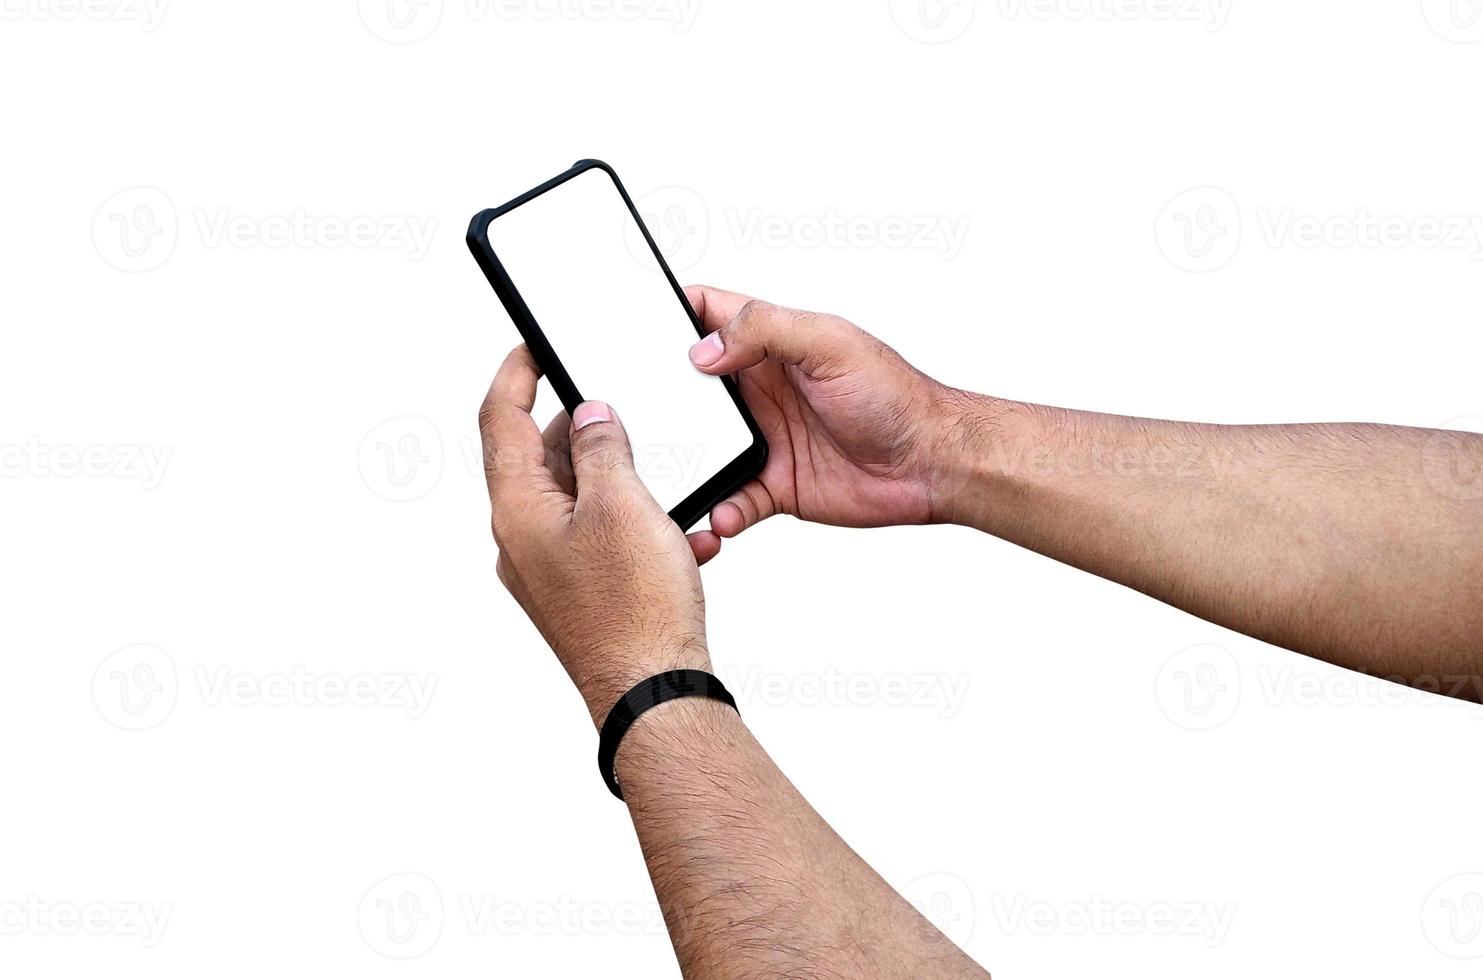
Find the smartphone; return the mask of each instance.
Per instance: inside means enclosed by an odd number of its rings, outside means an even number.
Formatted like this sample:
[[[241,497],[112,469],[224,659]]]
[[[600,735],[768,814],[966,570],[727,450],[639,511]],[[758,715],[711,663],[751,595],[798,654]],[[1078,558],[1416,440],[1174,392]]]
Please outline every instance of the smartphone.
[[[475,214],[466,239],[474,256],[568,413],[588,397],[612,404],[629,435],[637,470],[646,488],[682,528],[687,529],[761,470],[767,458],[767,443],[732,378],[702,375],[688,362],[687,349],[703,334],[701,324],[613,169],[599,160],[581,160],[570,169],[501,206]]]

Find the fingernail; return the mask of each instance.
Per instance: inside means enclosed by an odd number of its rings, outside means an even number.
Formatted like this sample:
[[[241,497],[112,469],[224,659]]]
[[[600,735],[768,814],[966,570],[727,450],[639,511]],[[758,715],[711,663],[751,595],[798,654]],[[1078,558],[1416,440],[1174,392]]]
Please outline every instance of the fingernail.
[[[708,366],[719,360],[724,352],[724,345],[719,333],[713,333],[691,347],[689,351],[689,357],[695,365],[702,367]]]
[[[572,420],[574,428],[579,430],[591,424],[610,421],[612,416],[611,408],[605,403],[600,401],[587,401],[580,404],[572,414]]]

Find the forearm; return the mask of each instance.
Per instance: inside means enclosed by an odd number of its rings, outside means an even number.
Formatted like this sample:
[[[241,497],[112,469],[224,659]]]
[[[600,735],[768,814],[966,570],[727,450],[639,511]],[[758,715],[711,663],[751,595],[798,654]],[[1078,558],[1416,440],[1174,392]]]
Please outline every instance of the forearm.
[[[863,862],[799,795],[728,706],[692,698],[668,702],[641,715],[621,744],[616,769],[684,975],[688,977],[937,977],[986,975]]]
[[[1483,502],[1451,467],[1483,466],[1483,436],[1376,425],[1219,426],[1136,419],[975,398],[964,399],[949,427],[960,460],[943,501],[946,516],[1126,585],[1233,629],[1352,668],[1480,700],[1483,669]]]

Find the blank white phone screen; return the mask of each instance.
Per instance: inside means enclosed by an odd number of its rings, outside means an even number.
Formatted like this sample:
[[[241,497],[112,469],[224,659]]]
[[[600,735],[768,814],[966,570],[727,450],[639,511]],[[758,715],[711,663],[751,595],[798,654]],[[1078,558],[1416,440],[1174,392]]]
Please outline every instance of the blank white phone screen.
[[[640,478],[661,506],[670,511],[751,445],[751,432],[719,379],[699,373],[688,361],[687,350],[698,339],[691,321],[648,246],[610,175],[596,166],[582,172],[491,221],[487,233],[494,252],[583,398],[604,401],[612,405],[629,435]]]

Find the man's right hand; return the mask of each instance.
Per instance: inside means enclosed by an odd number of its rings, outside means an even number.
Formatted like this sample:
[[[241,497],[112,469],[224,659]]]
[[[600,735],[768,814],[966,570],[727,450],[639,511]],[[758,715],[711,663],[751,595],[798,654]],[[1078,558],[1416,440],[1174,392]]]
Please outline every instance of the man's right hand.
[[[945,491],[961,478],[947,470],[959,454],[950,450],[961,408],[971,397],[924,376],[885,344],[839,317],[784,308],[734,293],[705,286],[690,286],[685,290],[708,335],[690,349],[692,364],[709,375],[737,374],[741,392],[769,441],[770,456],[762,473],[712,510],[711,528],[722,537],[731,537],[773,514],[786,513],[814,522],[853,527],[927,523],[946,519]]]

